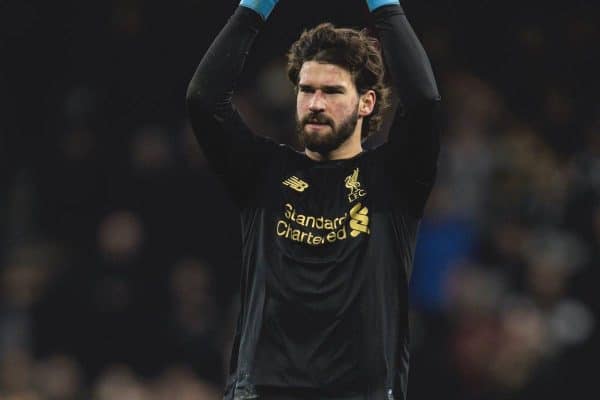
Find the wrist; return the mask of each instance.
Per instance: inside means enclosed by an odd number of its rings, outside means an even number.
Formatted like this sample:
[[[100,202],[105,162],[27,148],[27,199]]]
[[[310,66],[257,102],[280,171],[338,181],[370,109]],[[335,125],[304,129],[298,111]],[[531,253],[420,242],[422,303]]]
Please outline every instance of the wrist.
[[[383,7],[381,6],[391,5],[393,4],[398,5],[400,4],[399,0],[367,0],[367,4],[370,12],[372,12],[378,8]]]
[[[241,6],[249,8],[260,14],[263,19],[266,20],[275,6],[278,0],[241,0],[240,5]]]

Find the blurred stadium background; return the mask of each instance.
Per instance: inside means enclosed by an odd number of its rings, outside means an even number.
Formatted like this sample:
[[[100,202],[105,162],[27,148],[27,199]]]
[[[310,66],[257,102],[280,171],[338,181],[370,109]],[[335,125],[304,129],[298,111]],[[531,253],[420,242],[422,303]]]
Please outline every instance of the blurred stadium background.
[[[235,8],[236,1],[171,0],[55,1],[9,0],[0,3],[0,400],[219,400],[237,305],[239,242],[238,217],[219,183],[211,174],[187,124],[184,102],[186,86],[204,51]],[[600,78],[600,3],[596,1],[404,0],[405,9],[431,57],[445,103],[446,115],[439,175],[421,230],[412,283],[412,363],[409,390],[412,400],[592,399],[597,380],[600,246]],[[362,1],[282,0],[257,40],[238,90],[237,103],[257,132],[293,144],[294,95],[283,71],[284,53],[303,28],[325,20],[354,27],[369,24],[368,13]]]

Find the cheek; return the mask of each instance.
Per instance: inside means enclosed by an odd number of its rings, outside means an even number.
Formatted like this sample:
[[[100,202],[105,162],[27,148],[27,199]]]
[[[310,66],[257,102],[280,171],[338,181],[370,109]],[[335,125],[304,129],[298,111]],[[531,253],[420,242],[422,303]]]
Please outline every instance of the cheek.
[[[300,115],[304,114],[308,108],[308,104],[302,96],[298,96],[297,98],[296,105],[297,114]]]
[[[332,105],[331,109],[331,113],[338,119],[343,119],[355,112],[355,105],[350,102],[345,102],[343,103],[338,103],[334,105]]]

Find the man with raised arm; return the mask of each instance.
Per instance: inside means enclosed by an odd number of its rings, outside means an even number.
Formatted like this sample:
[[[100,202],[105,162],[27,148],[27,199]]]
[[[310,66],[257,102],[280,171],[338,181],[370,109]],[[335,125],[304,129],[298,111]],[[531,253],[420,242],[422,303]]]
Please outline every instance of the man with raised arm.
[[[288,53],[288,75],[297,92],[297,130],[305,149],[302,153],[253,133],[232,104],[232,95],[253,41],[270,14],[277,0],[243,0],[202,59],[188,87],[187,104],[194,132],[213,170],[219,175],[241,213],[242,247],[241,309],[238,319],[225,398],[273,400],[381,400],[406,399],[408,368],[408,289],[418,225],[435,178],[439,144],[437,114],[440,98],[428,59],[397,0],[367,0],[381,46],[364,32],[322,24],[303,33]],[[390,95],[397,96],[400,104],[392,122],[388,142],[372,150],[362,149],[363,140],[379,129]],[[386,68],[392,88],[386,87],[383,79]]]

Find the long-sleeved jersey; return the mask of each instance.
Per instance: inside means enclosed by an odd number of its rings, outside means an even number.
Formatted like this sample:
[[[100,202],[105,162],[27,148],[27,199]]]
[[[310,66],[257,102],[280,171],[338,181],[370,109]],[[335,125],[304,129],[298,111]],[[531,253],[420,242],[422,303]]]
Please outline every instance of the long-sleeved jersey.
[[[365,151],[349,159],[317,162],[303,154],[251,132],[232,104],[232,93],[250,47],[263,22],[253,10],[239,7],[205,54],[188,87],[188,108],[194,132],[212,167],[222,180],[240,210],[242,233],[242,261],[241,308],[237,324],[226,399],[255,399],[257,386],[315,390],[321,398],[361,394],[366,399],[405,399],[408,370],[408,286],[418,225],[435,177],[439,143],[436,112],[440,99],[428,59],[400,6],[392,5],[374,10],[375,24],[393,87],[401,102],[391,127],[388,141],[375,149]]]

